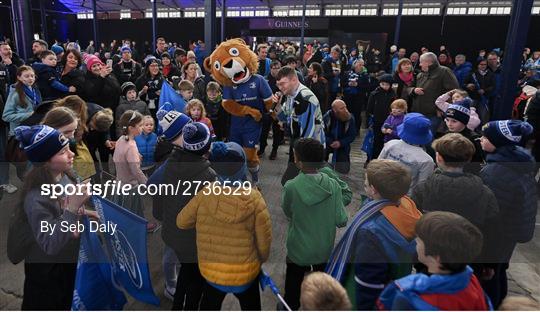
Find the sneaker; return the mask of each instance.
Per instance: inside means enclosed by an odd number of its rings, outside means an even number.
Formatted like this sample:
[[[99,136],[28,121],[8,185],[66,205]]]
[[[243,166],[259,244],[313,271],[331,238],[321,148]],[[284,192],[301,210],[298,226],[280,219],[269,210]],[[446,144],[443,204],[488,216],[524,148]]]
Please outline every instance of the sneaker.
[[[272,149],[271,153],[269,157],[270,160],[275,160],[277,157],[277,149]]]
[[[172,288],[165,286],[164,291],[164,296],[168,299],[172,301],[174,301],[174,297],[176,289],[171,287]]]
[[[146,227],[147,229],[147,233],[153,233],[157,231],[161,226],[161,225],[156,223],[152,223],[148,222]]]
[[[6,193],[11,194],[15,193],[18,189],[17,187],[12,184],[3,184],[5,185],[1,185],[0,187],[2,187]]]

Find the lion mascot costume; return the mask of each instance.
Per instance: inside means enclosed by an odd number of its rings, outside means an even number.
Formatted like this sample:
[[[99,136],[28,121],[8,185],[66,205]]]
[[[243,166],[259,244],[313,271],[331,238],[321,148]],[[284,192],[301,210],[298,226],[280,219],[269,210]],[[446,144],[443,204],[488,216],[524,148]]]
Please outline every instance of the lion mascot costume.
[[[231,120],[229,140],[242,146],[246,154],[249,170],[254,184],[258,187],[259,160],[255,146],[258,144],[262,128],[261,119],[263,113],[272,107],[272,91],[267,81],[261,76],[257,74],[258,66],[258,57],[246,44],[242,39],[232,39],[221,43],[204,62],[204,67],[223,88],[223,97],[222,105],[225,110],[232,115]]]

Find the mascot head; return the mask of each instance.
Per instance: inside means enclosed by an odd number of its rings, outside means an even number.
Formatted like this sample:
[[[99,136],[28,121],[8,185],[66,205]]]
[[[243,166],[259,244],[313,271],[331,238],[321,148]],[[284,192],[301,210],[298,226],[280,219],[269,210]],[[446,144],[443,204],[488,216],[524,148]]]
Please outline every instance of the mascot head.
[[[251,75],[257,72],[258,68],[258,59],[256,54],[252,51],[250,49],[242,39],[235,38],[223,42],[215,49],[211,55],[204,60],[204,66],[205,70],[211,73],[215,80],[224,86],[231,86],[235,84],[240,84],[250,79]]]

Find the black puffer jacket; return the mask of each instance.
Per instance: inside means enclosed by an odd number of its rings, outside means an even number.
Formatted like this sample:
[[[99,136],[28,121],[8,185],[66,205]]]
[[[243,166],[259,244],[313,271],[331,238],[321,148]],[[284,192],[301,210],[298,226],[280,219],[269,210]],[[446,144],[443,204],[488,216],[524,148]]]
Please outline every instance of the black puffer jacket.
[[[498,230],[499,210],[496,198],[492,191],[484,184],[481,178],[470,173],[456,173],[444,172],[438,169],[427,180],[419,184],[413,189],[411,197],[419,209],[424,212],[437,211],[445,211],[455,213],[465,218],[478,227],[484,235],[484,246],[481,258],[481,262],[495,262],[497,248],[495,234]]]
[[[103,77],[94,74],[88,71],[85,76],[86,81],[85,84],[83,96],[83,99],[88,102],[92,102],[102,106],[106,108],[111,108],[114,112],[119,103],[120,93],[120,86],[117,80],[114,75],[110,75]]]
[[[195,194],[196,183],[203,183],[206,181],[214,181],[216,177],[215,172],[210,167],[210,162],[201,156],[183,150],[176,147],[170,157],[164,165],[164,170],[163,183],[176,185],[181,182],[177,195],[162,195],[161,201],[163,212],[163,222],[162,235],[163,241],[175,251],[177,255],[181,256],[180,263],[195,263],[197,260],[195,229],[182,230],[177,227],[176,222],[177,215]],[[184,192],[190,195],[183,195]]]
[[[85,80],[85,76],[83,72],[78,69],[74,69],[72,70],[66,74],[61,76],[60,82],[67,86],[73,86],[76,88],[76,92],[72,94],[74,94],[79,95],[77,96],[83,97],[84,92]],[[62,72],[62,70],[59,71]]]
[[[503,236],[516,242],[523,243],[530,241],[533,236],[537,211],[537,195],[536,182],[534,178],[536,171],[536,162],[529,152],[525,149],[519,146],[503,146],[496,149],[495,153],[488,153],[486,157],[487,165],[481,170],[481,177],[486,185],[492,190],[496,197],[499,205],[501,217],[499,235]],[[480,203],[479,199],[476,203]]]

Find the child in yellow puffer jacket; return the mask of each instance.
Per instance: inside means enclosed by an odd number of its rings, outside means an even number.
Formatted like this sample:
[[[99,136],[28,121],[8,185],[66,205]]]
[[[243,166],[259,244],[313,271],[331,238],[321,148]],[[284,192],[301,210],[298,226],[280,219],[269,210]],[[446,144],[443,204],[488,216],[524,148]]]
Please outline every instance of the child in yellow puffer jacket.
[[[181,229],[196,228],[198,260],[200,271],[206,282],[200,307],[201,310],[220,310],[222,302],[227,293],[232,293],[239,299],[242,310],[261,310],[261,305],[258,280],[262,264],[268,259],[272,237],[270,216],[265,202],[260,192],[247,184],[242,184],[246,179],[247,167],[245,154],[241,146],[233,142],[214,142],[212,146],[209,159],[219,178],[213,186],[203,189],[182,209],[177,218],[177,226]]]

